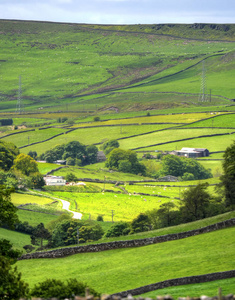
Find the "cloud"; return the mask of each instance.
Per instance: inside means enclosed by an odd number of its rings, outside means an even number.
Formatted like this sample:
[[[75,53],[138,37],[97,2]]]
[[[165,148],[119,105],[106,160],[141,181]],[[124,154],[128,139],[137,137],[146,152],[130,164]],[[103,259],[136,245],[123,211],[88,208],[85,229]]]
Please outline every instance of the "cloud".
[[[193,23],[197,22],[218,23],[234,23],[235,7],[235,0],[223,0],[222,4],[220,0],[167,0],[84,0],[86,1],[71,0],[0,0],[0,18],[5,19],[17,19],[50,21],[63,22],[88,23],[119,24],[133,24],[140,23],[144,24],[159,23]]]

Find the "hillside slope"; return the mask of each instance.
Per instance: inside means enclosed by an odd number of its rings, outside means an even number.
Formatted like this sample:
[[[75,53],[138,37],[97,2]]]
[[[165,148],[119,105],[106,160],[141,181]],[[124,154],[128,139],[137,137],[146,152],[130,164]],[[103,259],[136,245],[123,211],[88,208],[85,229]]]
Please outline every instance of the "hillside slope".
[[[200,93],[201,67],[200,63],[204,58],[211,57],[208,61],[208,75],[210,72],[210,88],[218,88],[211,94],[233,98],[234,92],[232,82],[234,67],[234,54],[228,53],[234,49],[234,25],[206,26],[190,25],[117,26],[111,27],[98,25],[70,24],[42,22],[16,21],[1,20],[0,25],[1,30],[0,49],[0,76],[1,80],[0,95],[0,111],[15,110],[19,89],[25,110],[43,109],[50,110],[55,107],[59,109],[74,109],[84,109],[84,105],[90,109],[96,110],[103,107],[109,106],[115,102],[120,103],[119,109],[126,109],[126,102],[133,102],[132,109],[139,110],[134,104],[142,101],[143,93],[150,93],[145,100],[147,104],[156,100],[156,95],[152,92],[171,92]],[[132,87],[127,91],[135,94],[127,94],[119,89],[125,87]],[[182,102],[182,99],[171,95],[175,102]],[[165,75],[176,74],[166,79]],[[169,102],[163,96],[162,102]],[[144,83],[138,86],[136,91],[136,84]],[[18,83],[21,75],[21,84]],[[213,56],[220,53],[219,57]],[[193,40],[188,38],[193,36]]]

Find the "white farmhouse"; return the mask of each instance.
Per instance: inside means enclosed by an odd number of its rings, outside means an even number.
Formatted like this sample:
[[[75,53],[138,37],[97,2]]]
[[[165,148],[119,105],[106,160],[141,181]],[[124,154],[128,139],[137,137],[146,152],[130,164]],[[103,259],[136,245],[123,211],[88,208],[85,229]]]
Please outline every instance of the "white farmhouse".
[[[62,178],[64,177],[61,176],[47,176],[43,178],[45,179],[44,180],[46,184],[47,185],[51,185],[62,186],[66,184],[66,180]]]

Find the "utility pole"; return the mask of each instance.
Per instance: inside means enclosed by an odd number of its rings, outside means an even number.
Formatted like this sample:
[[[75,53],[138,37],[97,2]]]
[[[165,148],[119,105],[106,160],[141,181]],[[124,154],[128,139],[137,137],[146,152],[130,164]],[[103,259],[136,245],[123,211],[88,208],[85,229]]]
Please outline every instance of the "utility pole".
[[[115,210],[111,210],[112,216],[112,222],[113,224],[114,211]]]

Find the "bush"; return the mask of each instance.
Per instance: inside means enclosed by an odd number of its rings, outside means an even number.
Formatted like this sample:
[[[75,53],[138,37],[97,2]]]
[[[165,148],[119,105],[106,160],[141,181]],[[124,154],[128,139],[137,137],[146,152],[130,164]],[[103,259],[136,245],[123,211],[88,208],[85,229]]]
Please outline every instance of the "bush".
[[[94,123],[95,122],[100,121],[100,117],[97,116],[93,118]]]
[[[128,223],[124,222],[118,222],[120,223],[113,224],[110,229],[109,229],[105,235],[107,237],[117,237],[123,235],[128,235],[130,231],[130,225]]]
[[[99,215],[97,218],[97,221],[102,222],[103,222],[103,216]]]
[[[151,230],[151,223],[149,218],[146,214],[140,213],[131,223],[131,234],[134,233],[142,232]]]
[[[56,298],[61,299],[70,298],[74,298],[75,294],[77,296],[85,296],[85,292],[87,288],[88,288],[91,294],[95,296],[99,296],[99,293],[85,284],[77,281],[77,279],[71,278],[67,280],[67,283],[62,282],[61,280],[53,279],[46,279],[46,280],[35,285],[33,289],[31,291],[31,296],[35,297],[39,297],[47,299],[50,298]]]

